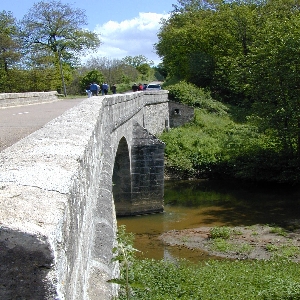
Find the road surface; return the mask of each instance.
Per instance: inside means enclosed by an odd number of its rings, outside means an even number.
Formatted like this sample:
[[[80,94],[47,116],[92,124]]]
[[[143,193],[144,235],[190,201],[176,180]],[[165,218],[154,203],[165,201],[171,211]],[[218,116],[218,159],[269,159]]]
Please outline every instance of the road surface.
[[[0,152],[6,148],[12,145],[18,141],[23,138],[42,127],[47,123],[60,115],[69,109],[75,106],[79,103],[88,98],[79,98],[77,99],[69,99],[61,100],[49,103],[44,103],[31,105],[12,107],[4,108],[0,108]]]

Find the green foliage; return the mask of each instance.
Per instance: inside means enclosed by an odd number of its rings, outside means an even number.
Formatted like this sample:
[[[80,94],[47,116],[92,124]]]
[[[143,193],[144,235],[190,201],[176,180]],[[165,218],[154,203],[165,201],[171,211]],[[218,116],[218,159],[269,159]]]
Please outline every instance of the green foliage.
[[[146,259],[146,260],[135,260],[131,268],[134,279],[142,283],[146,287],[143,289],[135,289],[131,299],[171,300],[176,299],[226,300],[239,299],[255,300],[272,299],[300,299],[299,270],[299,264],[286,260],[282,260],[260,261],[256,260],[242,261],[228,261],[224,260],[210,261],[193,265],[185,261],[179,261],[176,263]],[[123,295],[118,299],[126,299]]]
[[[186,82],[186,81],[182,81],[176,84],[168,86],[168,85],[164,86],[165,89],[168,89],[169,93],[169,99],[175,101],[180,102],[191,106],[204,109],[209,112],[212,112],[220,114],[226,114],[227,108],[226,106],[217,101],[213,100],[209,93],[204,90],[199,88],[192,84]]]
[[[117,235],[118,245],[113,250],[115,254],[114,261],[119,261],[121,268],[121,274],[119,278],[108,281],[121,285],[121,290],[117,299],[121,300],[136,299],[141,300],[145,299],[162,300],[185,299],[220,300],[244,299],[251,300],[278,299],[300,299],[300,288],[299,281],[300,271],[299,264],[283,258],[278,255],[270,261],[260,260],[212,260],[197,264],[192,264],[185,260],[179,260],[175,262],[149,259],[139,260],[134,258],[136,250],[132,247],[134,236],[130,233],[126,233],[125,226],[119,226]],[[219,251],[236,251],[245,253],[251,250],[243,245],[232,245],[222,238],[216,237],[214,247]],[[227,231],[225,227],[215,227],[215,234],[222,237]],[[282,250],[286,252],[284,257],[288,257],[295,250],[291,245]]]
[[[232,232],[232,230],[228,227],[223,226],[221,227],[215,227],[211,228],[209,234],[210,232],[210,238],[215,239],[220,238],[225,239],[229,239]]]
[[[81,79],[80,84],[82,92],[85,92],[87,85],[88,85],[95,82],[95,83],[99,84],[104,82],[104,77],[102,73],[96,70],[93,70],[89,72]]]
[[[16,21],[11,12],[2,11],[0,14],[0,92],[14,92],[18,90],[17,86],[21,80],[16,76],[15,67],[19,61],[21,57],[21,45],[19,37],[19,33]]]
[[[124,57],[122,61],[126,64],[133,66],[135,68],[141,67],[146,65],[150,66],[153,65],[153,61],[149,60],[143,55],[138,55],[138,56],[131,57],[133,56],[128,56]]]
[[[20,42],[18,36],[18,30],[16,22],[11,12],[2,11],[0,14],[0,70],[4,70],[6,73],[10,69],[20,60],[21,54],[19,51],[20,47]]]
[[[104,81],[110,85],[115,84],[127,84],[138,81],[139,76],[141,76],[139,72],[136,68],[131,65],[125,63],[124,60],[118,59],[111,59],[104,57],[92,57],[86,61],[82,68],[78,68],[78,73],[86,73],[91,71],[96,70],[102,73],[104,77]],[[144,76],[148,76],[148,73]]]
[[[47,2],[41,1],[35,4],[24,17],[22,21],[22,28],[25,40],[30,48],[33,45],[39,45],[40,49],[48,49],[55,53],[60,53],[63,58],[67,59],[69,54],[72,57],[88,49],[95,49],[101,44],[97,34],[81,29],[82,25],[86,25],[86,16],[83,10],[75,8],[68,4],[64,4],[60,1],[51,0],[53,1]]]
[[[256,126],[263,132],[270,131],[278,146],[287,155],[300,156],[299,88],[300,42],[300,11],[295,6],[295,1],[278,0],[280,1],[266,0],[268,1],[215,1],[211,2],[187,1],[179,1],[179,5],[174,6],[175,10],[168,20],[164,21],[158,35],[158,42],[155,46],[158,54],[163,58],[163,63],[170,77],[175,77],[208,89],[215,99],[250,109],[249,113],[256,119]],[[185,99],[186,103],[191,103],[192,99]]]
[[[111,261],[118,261],[120,266],[121,276],[117,278],[109,280],[108,282],[119,284],[122,287],[120,292],[125,295],[127,300],[130,299],[131,291],[131,286],[138,286],[138,284],[131,282],[129,277],[130,275],[130,268],[134,259],[137,249],[133,248],[134,236],[132,233],[127,233],[125,224],[118,227],[117,238],[117,246],[113,248],[114,257]]]
[[[235,249],[234,245],[233,245],[229,242],[226,240],[222,238],[214,238],[210,245],[210,248],[211,250],[226,253],[232,251]]]
[[[271,233],[275,233],[282,236],[286,236],[287,234],[286,230],[284,228],[276,226],[277,227],[271,227],[270,232]]]
[[[84,11],[80,9],[73,8],[68,4],[64,4],[60,1],[53,0],[49,2],[41,1],[35,4],[23,18],[21,22],[23,43],[27,53],[34,52],[38,52],[43,53],[47,52],[52,56],[55,61],[54,65],[60,75],[62,83],[61,86],[66,97],[65,80],[68,74],[65,74],[64,63],[74,67],[74,62],[76,62],[80,53],[82,53],[88,49],[94,50],[100,45],[100,41],[98,35],[92,32],[82,29],[82,25],[86,25],[86,17]]]
[[[285,244],[278,246],[271,243],[270,243],[266,245],[266,250],[272,253],[272,256],[276,258],[280,258],[289,259],[294,257],[297,255],[299,255],[300,251],[299,247],[296,246],[291,243]]]
[[[166,144],[165,152],[166,158],[166,172],[175,173],[182,178],[194,177],[201,178],[233,178],[247,181],[285,183],[295,184],[300,181],[299,171],[300,167],[300,161],[293,151],[287,151],[272,130],[261,130],[258,119],[252,116],[245,118],[245,109],[232,108],[212,99],[210,95],[202,89],[185,82],[164,86],[164,88],[169,89],[171,99],[196,107],[193,121],[181,127],[172,129],[163,133],[160,137]]]

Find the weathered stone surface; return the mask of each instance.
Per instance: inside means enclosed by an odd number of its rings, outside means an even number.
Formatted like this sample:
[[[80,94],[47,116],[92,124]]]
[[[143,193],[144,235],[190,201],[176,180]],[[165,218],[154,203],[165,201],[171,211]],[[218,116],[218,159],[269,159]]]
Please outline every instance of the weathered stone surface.
[[[52,91],[48,92],[39,92],[17,93],[1,93],[0,96],[0,108],[15,106],[28,105],[32,104],[50,102],[57,101],[58,99],[58,93],[55,91]]]
[[[116,215],[123,212],[133,214],[163,211],[163,158],[164,144],[154,136],[163,131],[168,117],[167,90],[156,93],[144,92],[89,98],[47,124],[42,128],[0,153],[0,271],[0,298],[4,300],[30,295],[29,299],[109,299],[118,292],[116,286],[106,281],[118,275],[118,265],[112,262],[112,248],[116,242]],[[113,205],[119,201],[119,196],[123,205]]]
[[[171,128],[180,126],[192,120],[194,116],[194,108],[177,102],[171,101],[170,100],[168,104],[169,110],[169,125]]]

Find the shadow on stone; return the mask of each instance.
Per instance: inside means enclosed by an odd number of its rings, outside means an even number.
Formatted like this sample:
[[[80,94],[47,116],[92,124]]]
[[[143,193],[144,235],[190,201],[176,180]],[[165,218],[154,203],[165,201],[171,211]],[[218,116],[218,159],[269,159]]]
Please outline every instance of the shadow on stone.
[[[48,245],[41,237],[20,232],[5,228],[0,228],[0,299],[4,300],[21,299],[28,299],[32,300],[41,299],[55,299],[56,294],[53,280],[51,280],[51,270],[53,267],[53,257]]]

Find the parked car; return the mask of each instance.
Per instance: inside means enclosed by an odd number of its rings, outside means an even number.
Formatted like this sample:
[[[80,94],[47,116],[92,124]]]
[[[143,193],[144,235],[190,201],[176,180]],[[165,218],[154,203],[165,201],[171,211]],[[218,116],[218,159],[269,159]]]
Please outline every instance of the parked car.
[[[161,90],[161,85],[159,84],[148,84],[148,87],[147,85],[146,90]]]

